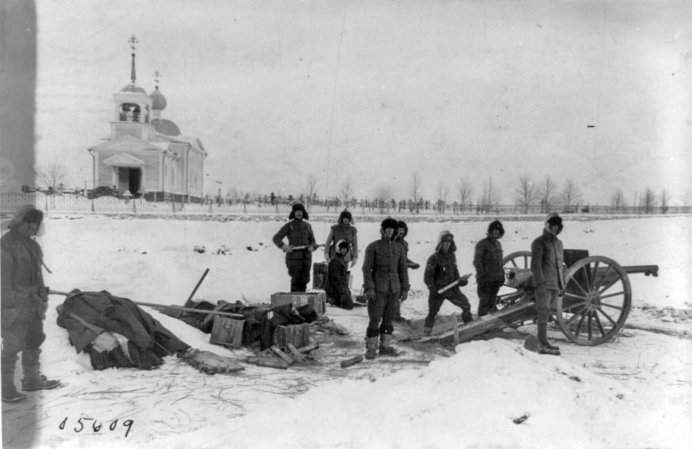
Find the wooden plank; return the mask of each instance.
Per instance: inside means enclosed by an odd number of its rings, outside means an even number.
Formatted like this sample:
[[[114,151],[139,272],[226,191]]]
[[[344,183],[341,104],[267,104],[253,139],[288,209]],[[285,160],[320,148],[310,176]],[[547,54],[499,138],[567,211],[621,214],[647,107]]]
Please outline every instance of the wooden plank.
[[[289,365],[293,363],[294,361],[290,356],[286,354],[279,348],[275,345],[274,344],[271,348],[272,352],[278,356],[283,360],[289,364]]]

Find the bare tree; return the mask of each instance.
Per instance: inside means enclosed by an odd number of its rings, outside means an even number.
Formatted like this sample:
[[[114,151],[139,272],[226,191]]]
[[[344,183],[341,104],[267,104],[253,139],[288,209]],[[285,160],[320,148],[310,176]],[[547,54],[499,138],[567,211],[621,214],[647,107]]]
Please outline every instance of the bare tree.
[[[416,171],[416,172],[412,173],[410,185],[410,191],[413,202],[416,208],[416,213],[419,213],[419,201],[422,195],[421,186],[421,177],[420,172]]]
[[[519,177],[519,187],[515,190],[516,196],[516,204],[522,208],[524,214],[528,214],[530,208],[534,203],[536,199],[536,191],[535,186],[531,180],[528,175],[525,174]]]
[[[37,176],[40,182],[47,188],[51,188],[55,192],[60,184],[64,184],[67,174],[66,168],[62,164],[55,160],[54,161],[45,166],[37,166]]]
[[[669,196],[666,190],[664,189],[663,189],[660,196],[660,201],[661,213],[663,214],[667,213],[669,205]]]
[[[339,192],[339,197],[343,202],[345,207],[348,207],[349,203],[354,196],[355,187],[353,179],[351,176],[348,176],[341,185]]]
[[[539,197],[543,208],[542,212],[546,213],[552,211],[555,203],[557,186],[553,179],[550,176],[546,176],[540,188],[539,193]]]
[[[656,206],[656,196],[653,190],[648,186],[645,191],[640,200],[640,205],[643,209],[645,214],[649,214],[653,213],[654,209]]]
[[[457,185],[458,195],[459,193],[460,208],[463,213],[465,206],[470,206],[471,200],[471,196],[474,188],[470,181],[469,182],[468,177],[463,177]]]
[[[449,187],[440,179],[436,186],[436,191],[438,203],[438,211],[443,214],[444,214],[446,207],[446,203],[449,192]]]
[[[620,211],[627,207],[623,190],[620,188],[618,188],[611,197],[611,207],[616,211]]]
[[[573,205],[575,206],[583,200],[582,196],[581,189],[570,177],[564,183],[560,197],[564,206],[566,211],[570,213]]]
[[[309,210],[311,207],[315,192],[317,183],[317,177],[313,174],[309,174],[307,178],[306,192],[306,208]]]
[[[375,190],[374,199],[376,206],[380,209],[380,213],[385,213],[385,208],[389,208],[390,202],[389,202],[392,197],[391,189],[387,186],[383,185],[379,185]]]
[[[489,177],[487,181],[483,184],[483,190],[480,197],[478,201],[478,207],[484,212],[488,212],[492,209],[497,206],[499,202],[498,198],[498,194],[495,189],[492,177]]]

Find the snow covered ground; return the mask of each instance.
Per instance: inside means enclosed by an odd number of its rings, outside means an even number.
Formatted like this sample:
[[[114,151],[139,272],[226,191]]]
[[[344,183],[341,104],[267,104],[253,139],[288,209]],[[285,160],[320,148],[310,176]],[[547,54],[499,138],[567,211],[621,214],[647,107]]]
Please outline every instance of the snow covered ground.
[[[197,447],[380,448],[521,447],[540,448],[657,447],[688,448],[692,439],[692,282],[690,275],[692,216],[605,220],[567,219],[562,238],[565,248],[578,248],[615,259],[622,265],[659,264],[658,278],[632,274],[633,306],[626,328],[615,339],[594,348],[569,344],[559,330],[550,331],[561,347],[562,357],[541,356],[523,349],[523,338],[536,330],[532,324],[495,338],[460,344],[455,348],[398,345],[407,352],[400,361],[379,360],[341,369],[338,361],[362,353],[367,314],[365,307],[347,311],[328,306],[327,315],[351,333],[336,344],[323,337],[317,366],[279,370],[248,365],[239,374],[205,375],[171,356],[159,370],[92,370],[87,356],[76,353],[55,321],[62,297],[51,296],[42,358],[45,373],[68,384],[61,389],[30,394],[32,400],[3,407],[4,444],[8,446],[61,447]],[[195,298],[268,304],[270,293],[288,290],[289,280],[280,251],[270,241],[285,217],[258,217],[252,220],[209,221],[75,215],[50,215],[42,242],[51,273],[45,279],[54,290],[103,290],[138,301],[182,305],[206,267],[211,269]],[[460,272],[472,273],[473,245],[484,235],[487,221],[443,222],[432,220],[410,223],[410,258],[424,265],[441,230],[448,229],[456,236]],[[234,351],[208,344],[209,335],[147,307],[150,313],[189,345],[241,360],[252,353],[246,348]],[[504,252],[528,250],[532,239],[541,233],[541,221],[505,221]],[[412,292],[401,313],[414,320],[423,318],[428,310],[422,270],[410,271]],[[378,236],[379,221],[357,222],[361,250]],[[319,242],[326,238],[331,222],[314,220],[313,228]],[[476,311],[477,299],[474,281],[463,289]],[[354,272],[354,291],[362,284],[360,264]],[[440,317],[459,311],[445,302]],[[395,336],[406,334],[405,325],[397,325]],[[193,252],[194,246],[205,246],[206,253]],[[215,254],[224,244],[231,252]],[[321,252],[315,252],[314,262],[322,260]]]

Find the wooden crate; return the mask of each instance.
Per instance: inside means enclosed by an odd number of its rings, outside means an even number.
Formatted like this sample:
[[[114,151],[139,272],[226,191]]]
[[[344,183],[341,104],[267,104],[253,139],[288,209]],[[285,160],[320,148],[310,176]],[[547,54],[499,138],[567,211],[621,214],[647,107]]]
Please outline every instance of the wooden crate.
[[[304,347],[310,343],[310,325],[306,323],[303,324],[282,326],[282,325],[277,326],[274,331],[273,338],[274,344],[280,348],[287,348],[289,343],[293,344],[297,348]]]
[[[235,319],[227,317],[215,316],[210,339],[210,343],[232,348],[239,348],[242,344],[243,331],[245,320]]]
[[[323,291],[316,291],[312,292],[277,292],[271,295],[271,307],[291,303],[295,306],[293,307],[298,307],[303,305],[310,304],[318,315],[322,315],[325,313],[326,305],[326,293]]]

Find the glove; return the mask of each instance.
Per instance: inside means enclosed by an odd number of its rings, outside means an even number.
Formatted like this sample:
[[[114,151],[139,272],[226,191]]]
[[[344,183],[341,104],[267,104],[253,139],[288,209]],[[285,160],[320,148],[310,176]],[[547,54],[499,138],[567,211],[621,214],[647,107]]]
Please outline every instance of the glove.
[[[308,251],[312,253],[313,252],[316,250],[316,246],[312,245],[309,245],[307,249]]]
[[[401,294],[400,302],[404,302],[408,297],[408,291],[403,291]]]
[[[294,250],[293,249],[290,245],[285,245],[281,247],[282,251],[286,253],[290,253]]]
[[[367,301],[373,301],[375,298],[375,294],[374,290],[366,290],[364,295]]]

